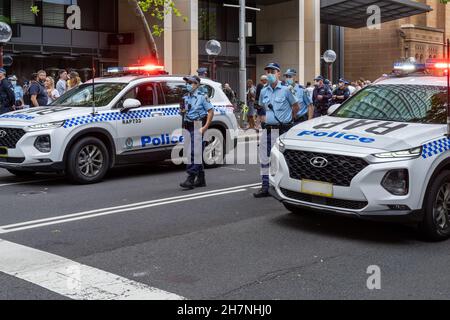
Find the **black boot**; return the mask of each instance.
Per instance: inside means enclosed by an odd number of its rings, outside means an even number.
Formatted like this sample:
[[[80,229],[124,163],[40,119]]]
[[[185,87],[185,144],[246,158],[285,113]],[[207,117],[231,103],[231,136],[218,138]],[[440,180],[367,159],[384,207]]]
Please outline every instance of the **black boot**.
[[[195,176],[191,175],[189,175],[186,181],[180,184],[180,186],[181,188],[190,190],[194,189],[195,185],[194,183],[195,179]]]
[[[254,193],[254,197],[257,198],[266,198],[271,196],[269,192],[267,191],[269,190],[261,189],[256,193]]]
[[[196,187],[194,188],[199,188],[206,187],[205,172],[200,172],[202,173],[199,173],[196,180],[194,186]]]

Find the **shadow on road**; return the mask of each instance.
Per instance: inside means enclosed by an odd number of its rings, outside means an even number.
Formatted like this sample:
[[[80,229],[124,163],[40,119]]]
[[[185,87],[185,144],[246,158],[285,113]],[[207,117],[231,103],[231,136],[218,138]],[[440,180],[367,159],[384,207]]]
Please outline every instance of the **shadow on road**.
[[[307,233],[323,235],[325,236],[357,241],[403,245],[410,245],[419,240],[419,235],[413,226],[404,225],[395,223],[379,222],[362,220],[355,218],[332,216],[305,211],[305,214],[295,214],[291,213],[273,219],[273,223],[283,227],[292,229]]]

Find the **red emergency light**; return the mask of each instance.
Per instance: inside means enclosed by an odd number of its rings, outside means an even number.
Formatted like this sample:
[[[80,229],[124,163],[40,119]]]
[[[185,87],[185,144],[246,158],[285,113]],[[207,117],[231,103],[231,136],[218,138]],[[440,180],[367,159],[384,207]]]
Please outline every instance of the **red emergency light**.
[[[149,74],[153,75],[166,74],[168,73],[164,71],[164,66],[155,65],[151,64],[147,64],[147,65],[136,66],[122,67],[111,67],[107,69],[107,73],[112,74]]]

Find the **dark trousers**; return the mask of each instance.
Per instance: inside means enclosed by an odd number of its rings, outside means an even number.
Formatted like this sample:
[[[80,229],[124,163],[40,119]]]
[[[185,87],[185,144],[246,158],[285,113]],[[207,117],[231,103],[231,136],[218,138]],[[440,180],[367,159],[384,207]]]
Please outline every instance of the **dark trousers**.
[[[262,185],[262,190],[268,191],[270,187],[269,175],[270,167],[270,158],[273,145],[278,137],[289,131],[292,126],[290,125],[285,125],[281,126],[264,126],[264,131],[262,137],[262,143],[259,145],[264,149],[260,150],[262,158],[267,157],[266,159],[261,159]]]
[[[1,106],[0,107],[0,114],[2,114],[7,113],[12,111],[9,107]]]
[[[186,122],[184,126],[189,135],[190,145],[189,151],[190,157],[189,157],[186,171],[188,175],[193,176],[198,176],[199,174],[204,172],[203,157],[203,153],[205,148],[205,144],[203,140],[203,135],[201,135],[199,131],[201,127],[205,124],[206,120],[199,120],[201,121],[190,122]]]

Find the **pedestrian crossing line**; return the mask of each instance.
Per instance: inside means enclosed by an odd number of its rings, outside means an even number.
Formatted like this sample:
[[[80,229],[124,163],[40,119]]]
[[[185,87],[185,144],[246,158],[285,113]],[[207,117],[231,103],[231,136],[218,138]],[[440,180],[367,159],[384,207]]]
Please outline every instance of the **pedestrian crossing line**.
[[[121,213],[136,211],[148,208],[195,200],[242,192],[246,191],[250,188],[260,184],[248,184],[250,185],[239,186],[223,189],[215,190],[199,193],[180,196],[137,203],[125,205],[82,212],[60,216],[36,220],[34,220],[8,225],[0,226],[0,234],[20,231],[38,228],[53,225],[88,219],[103,216]]]
[[[11,276],[21,279],[71,299],[80,300],[184,300],[185,298],[176,294],[168,292],[98,269],[49,253],[0,239],[0,271]]]

